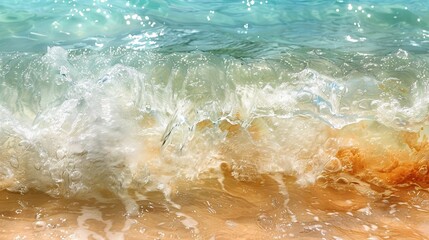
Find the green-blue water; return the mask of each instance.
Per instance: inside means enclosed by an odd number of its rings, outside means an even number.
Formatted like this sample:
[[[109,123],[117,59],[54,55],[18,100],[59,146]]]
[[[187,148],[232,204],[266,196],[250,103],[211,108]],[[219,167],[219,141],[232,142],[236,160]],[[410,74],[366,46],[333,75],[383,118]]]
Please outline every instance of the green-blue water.
[[[88,1],[68,0],[0,0],[0,182],[13,182],[0,184],[11,191],[39,190],[54,196],[97,196],[97,192],[110,191],[122,199],[127,199],[128,190],[157,189],[169,196],[171,190],[168,185],[178,179],[193,179],[218,176],[220,163],[225,162],[234,168],[236,179],[249,178],[255,173],[282,173],[294,175],[301,185],[313,184],[340,148],[354,144],[331,134],[357,122],[368,121],[399,136],[399,131],[416,132],[429,124],[429,2],[396,0],[369,1],[317,0],[218,1],[164,0],[143,1],[99,0]],[[260,155],[247,155],[248,149],[255,149]],[[240,130],[240,138],[233,138],[236,130]],[[375,142],[381,136],[369,134]]]
[[[99,49],[110,47],[126,47],[137,50],[154,49],[165,52],[209,51],[214,53],[253,58],[277,56],[296,48],[308,47],[314,49],[326,49],[347,52],[376,53],[386,54],[401,49],[415,53],[426,53],[428,46],[428,4],[424,1],[331,1],[323,0],[307,1],[156,1],[2,1],[0,8],[0,20],[1,24],[0,41],[2,51],[43,52],[49,46],[61,46],[68,49],[84,48]]]

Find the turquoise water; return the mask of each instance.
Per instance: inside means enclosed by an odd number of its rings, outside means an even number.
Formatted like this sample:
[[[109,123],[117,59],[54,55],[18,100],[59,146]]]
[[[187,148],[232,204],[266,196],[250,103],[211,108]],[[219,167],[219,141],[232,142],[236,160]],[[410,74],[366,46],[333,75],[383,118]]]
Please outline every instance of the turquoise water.
[[[159,189],[168,197],[171,191],[169,184],[179,179],[217,178],[220,164],[225,162],[233,166],[237,179],[247,179],[256,174],[280,172],[293,175],[301,185],[312,184],[326,170],[325,166],[335,159],[335,152],[343,146],[354,145],[331,133],[360,122],[369,121],[394,133],[419,131],[429,124],[429,3],[425,1],[326,1],[272,1],[185,1],[173,0],[136,1],[103,0],[84,1],[70,0],[34,1],[1,0],[0,5],[0,181],[7,190],[24,192],[34,189],[56,196],[94,196],[106,190],[115,194],[133,209],[133,203],[128,200],[128,189]],[[240,139],[232,138],[233,128],[224,126],[234,126],[240,130]],[[247,155],[248,149],[255,149],[260,155]],[[373,142],[382,137],[374,134]]]
[[[305,47],[316,49],[327,49],[345,52],[378,53],[384,54],[401,49],[415,53],[426,53],[428,46],[428,4],[424,1],[272,1],[111,1],[101,1],[2,1],[0,8],[1,36],[0,40],[2,52],[20,51],[25,52],[44,52],[48,46],[61,46],[68,49],[87,48],[100,50],[110,47],[125,47],[137,50],[154,49],[165,52],[181,52],[200,51],[244,57],[256,58],[261,57],[274,57],[293,49]]]

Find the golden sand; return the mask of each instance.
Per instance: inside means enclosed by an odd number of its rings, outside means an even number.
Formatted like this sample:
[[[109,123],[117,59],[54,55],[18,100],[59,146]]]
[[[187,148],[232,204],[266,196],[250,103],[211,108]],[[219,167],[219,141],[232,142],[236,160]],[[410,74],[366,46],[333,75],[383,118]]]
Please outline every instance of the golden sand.
[[[284,176],[276,177],[263,175],[253,181],[238,181],[226,173],[223,185],[214,180],[176,183],[170,202],[159,192],[147,193],[147,200],[140,200],[138,214],[131,215],[127,214],[121,202],[113,199],[108,202],[86,201],[61,198],[57,199],[38,192],[30,192],[23,195],[6,191],[0,192],[0,239],[6,239],[323,239],[424,239],[429,233],[429,221],[427,221],[429,210],[429,191],[416,185],[392,189],[385,189],[371,185],[366,185],[358,180],[338,181],[330,186],[325,182],[306,187],[300,187],[295,184],[293,178]],[[279,185],[278,179],[284,183]]]

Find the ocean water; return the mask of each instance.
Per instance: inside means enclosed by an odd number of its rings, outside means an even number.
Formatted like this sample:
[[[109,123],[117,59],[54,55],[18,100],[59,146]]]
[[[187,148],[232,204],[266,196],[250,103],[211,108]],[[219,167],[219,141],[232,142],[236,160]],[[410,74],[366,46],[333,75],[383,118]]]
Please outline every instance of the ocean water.
[[[429,188],[429,1],[269,0],[265,1],[105,0],[82,1],[74,0],[0,0],[0,225],[0,238],[23,239],[39,238],[47,239],[261,239],[318,238],[335,239],[363,238],[376,239],[399,237],[421,239],[428,235]]]

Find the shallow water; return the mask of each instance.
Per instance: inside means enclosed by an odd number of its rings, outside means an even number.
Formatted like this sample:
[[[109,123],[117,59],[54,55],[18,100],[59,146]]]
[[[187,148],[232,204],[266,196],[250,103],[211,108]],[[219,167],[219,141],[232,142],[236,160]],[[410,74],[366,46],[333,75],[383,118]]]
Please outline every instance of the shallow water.
[[[253,182],[240,182],[231,177],[227,178],[222,188],[216,180],[177,183],[171,198],[174,203],[166,202],[162,193],[157,192],[146,193],[147,200],[139,200],[139,209],[137,215],[129,215],[121,202],[113,200],[109,202],[98,202],[49,197],[43,193],[30,192],[23,195],[14,193],[2,192],[1,221],[2,226],[1,237],[7,239],[39,238],[46,239],[244,239],[259,239],[263,238],[276,239],[392,239],[400,238],[413,239],[425,239],[428,233],[427,214],[429,210],[427,190],[415,186],[402,188],[396,191],[372,189],[365,193],[357,191],[354,187],[343,183],[337,184],[335,188],[318,184],[303,188],[294,185],[294,179],[278,175],[274,178],[285,182],[279,192],[278,183],[272,176],[262,176]],[[286,188],[287,196],[282,193]]]
[[[188,1],[34,1],[0,1],[0,226],[0,238],[41,239],[260,239],[319,238],[334,239],[425,238],[429,232],[427,221],[429,176],[429,127],[429,5],[422,1]]]

